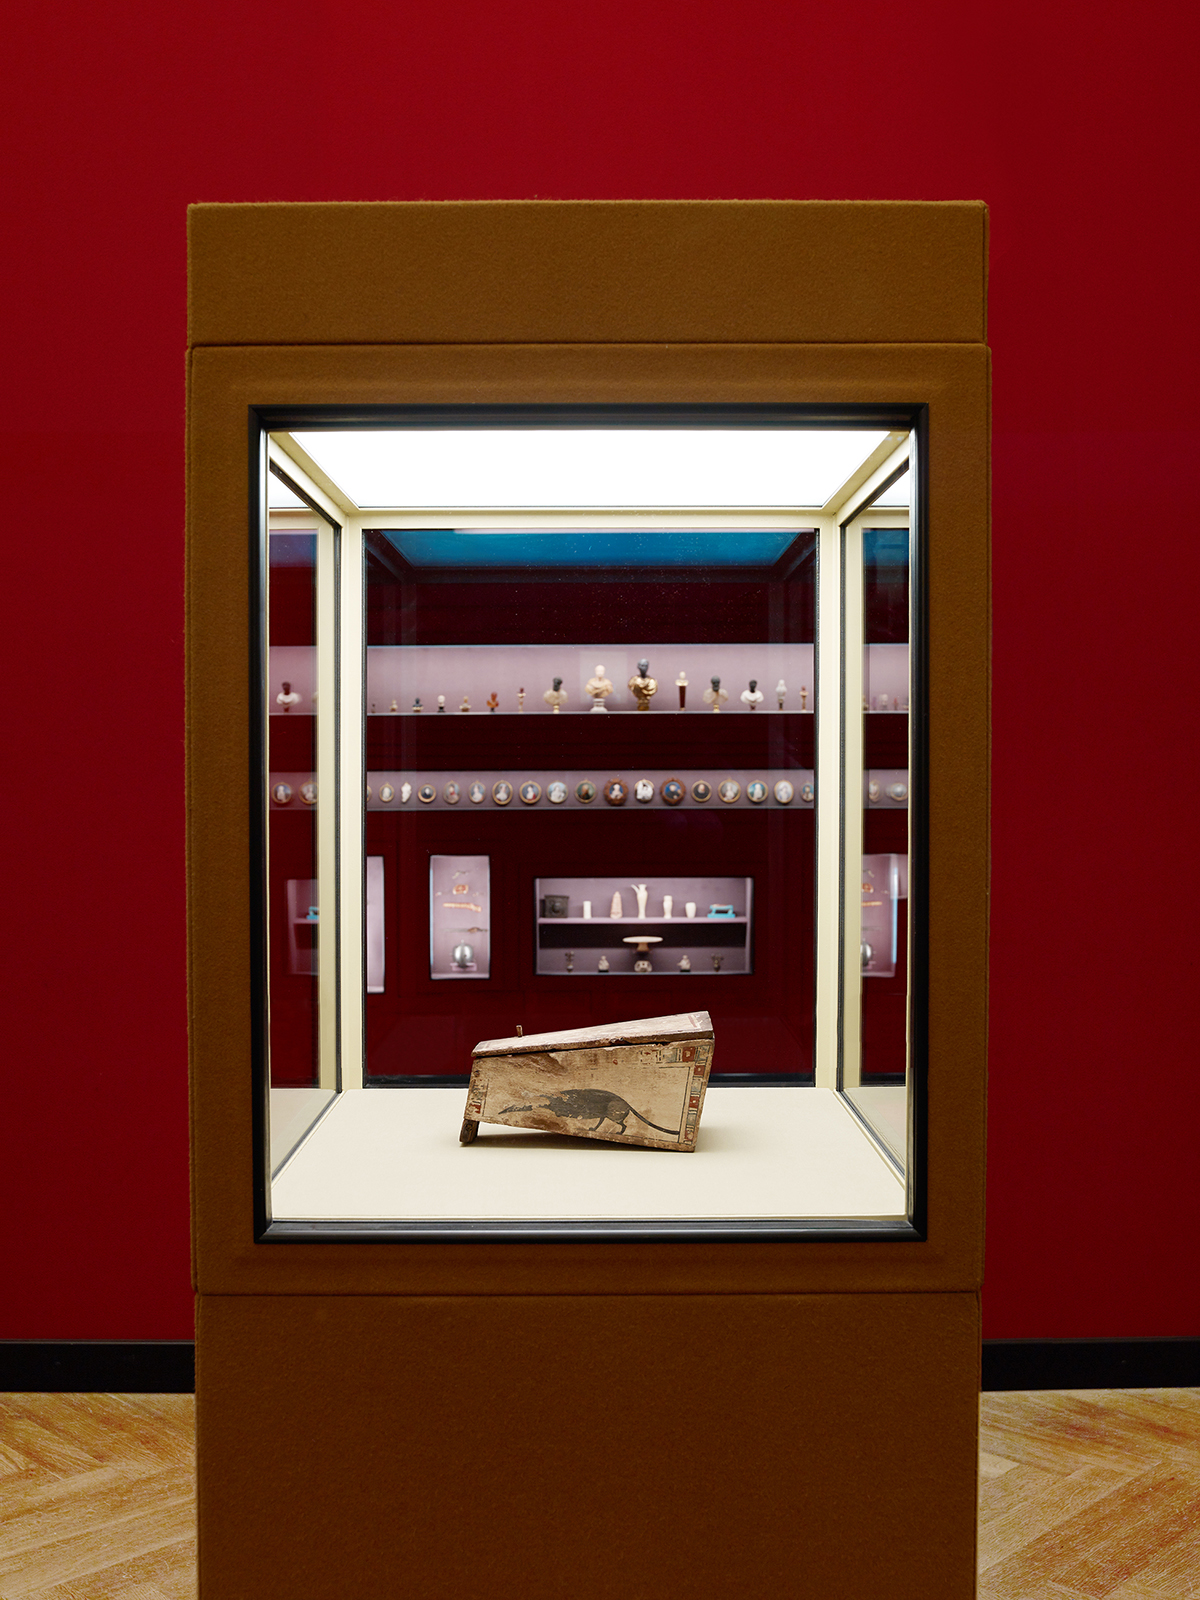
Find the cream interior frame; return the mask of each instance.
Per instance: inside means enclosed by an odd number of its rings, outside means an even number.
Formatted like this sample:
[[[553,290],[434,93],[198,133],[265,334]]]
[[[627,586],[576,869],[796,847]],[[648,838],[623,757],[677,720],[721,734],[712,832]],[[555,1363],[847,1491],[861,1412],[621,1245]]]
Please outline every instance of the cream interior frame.
[[[859,793],[863,756],[861,535],[864,517],[879,494],[903,476],[909,485],[910,507],[870,511],[870,518],[917,528],[918,442],[915,431],[892,430],[821,507],[610,512],[559,508],[359,507],[286,430],[271,432],[266,446],[270,468],[328,519],[332,532],[318,548],[336,553],[336,569],[324,562],[318,568],[318,618],[337,596],[336,652],[321,652],[320,705],[342,708],[335,727],[320,732],[323,770],[338,773],[336,805],[324,808],[321,863],[328,863],[337,908],[337,977],[321,978],[320,1082],[351,1091],[365,1088],[364,939],[365,826],[363,718],[364,671],[363,536],[365,529],[416,527],[628,527],[817,528],[818,538],[817,726],[815,1087],[839,1091],[860,1087],[861,941],[859,896],[843,890],[861,877],[862,827]],[[850,1102],[867,1135],[911,1188],[913,1128],[906,1111],[907,1136],[902,1142],[868,1102]],[[888,1090],[889,1098],[909,1097],[910,1073],[904,1085]],[[327,985],[336,1028],[326,1025]],[[916,896],[905,905],[910,920]]]

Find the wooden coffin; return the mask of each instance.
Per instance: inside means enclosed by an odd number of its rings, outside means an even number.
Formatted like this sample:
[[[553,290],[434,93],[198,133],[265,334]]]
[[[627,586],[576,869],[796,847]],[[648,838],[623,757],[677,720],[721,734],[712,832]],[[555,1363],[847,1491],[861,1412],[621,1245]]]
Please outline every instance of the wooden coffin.
[[[694,1150],[714,1051],[713,1029],[709,1013],[702,1011],[557,1032],[482,1041],[475,1046],[461,1142],[467,1145],[476,1138],[480,1122],[661,1149],[688,1151]]]

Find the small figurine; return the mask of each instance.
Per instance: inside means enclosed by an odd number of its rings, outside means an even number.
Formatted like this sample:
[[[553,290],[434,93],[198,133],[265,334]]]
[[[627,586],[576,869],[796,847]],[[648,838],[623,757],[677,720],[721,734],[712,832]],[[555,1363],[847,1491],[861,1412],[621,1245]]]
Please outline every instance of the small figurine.
[[[750,711],[754,711],[759,703],[761,703],[764,697],[763,692],[757,689],[757,680],[751,679],[747,690],[742,691],[740,698]]]
[[[881,693],[877,698],[877,709],[881,712],[887,712],[889,709],[889,696],[885,693]]]
[[[598,962],[597,968],[598,972],[603,973],[609,972],[610,968],[607,956],[602,954]]]
[[[526,691],[522,686],[518,690],[518,709],[519,713],[523,713],[525,695]]]
[[[469,698],[465,694],[459,708],[460,713],[469,713],[470,709]]]
[[[777,704],[780,711],[784,710],[784,701],[787,691],[786,683],[782,677],[776,687],[775,692],[777,699]]]
[[[723,954],[717,953],[712,955],[711,960],[714,972],[720,973],[723,961]]]
[[[574,953],[572,949],[565,952],[566,971],[569,973],[573,972]]]
[[[648,886],[644,884],[632,884],[637,900],[637,915],[639,920],[645,920],[648,900]]]
[[[497,693],[494,690],[489,696],[487,702],[487,708],[490,713],[498,710],[499,702]]]
[[[637,701],[636,709],[640,712],[648,711],[650,707],[650,699],[657,691],[657,681],[649,675],[649,660],[643,659],[637,663],[637,674],[628,680],[628,686]]]
[[[290,682],[284,681],[282,685],[282,692],[276,696],[276,702],[282,707],[285,714],[290,712],[293,706],[301,701],[302,696],[298,693],[292,690]]]
[[[568,697],[567,692],[563,690],[561,686],[563,681],[561,677],[554,677],[552,681],[552,688],[546,691],[543,696],[544,702],[551,707],[553,713],[558,715],[562,703],[566,701]]]
[[[613,892],[610,909],[610,917],[614,919],[619,919],[623,917],[623,911],[622,898],[619,890]]]
[[[389,708],[391,713],[398,713],[398,705],[397,701],[394,697]]]
[[[420,714],[423,709],[420,697],[416,697],[413,704],[412,709],[413,714]]]
[[[685,709],[686,695],[688,685],[688,681],[685,670],[681,670],[675,682],[676,686],[679,692],[679,707],[681,711]]]
[[[685,953],[678,963],[678,970],[684,974],[690,973],[692,969],[689,956]]]
[[[605,703],[606,697],[613,692],[614,687],[611,681],[606,677],[603,665],[598,663],[593,677],[588,680],[585,686],[585,691],[593,700],[592,713],[606,713],[607,709]]]
[[[402,804],[407,803],[412,793],[412,786],[407,781],[401,784],[400,794]]]
[[[437,709],[438,713],[445,713],[445,698],[444,694],[439,694],[437,697]]]
[[[712,677],[711,682],[711,687],[703,692],[703,698],[706,704],[710,704],[714,713],[719,713],[721,708],[721,702],[728,699],[728,693],[721,688],[721,681],[719,677]]]
[[[800,690],[801,704],[801,711],[804,712],[807,710],[807,701],[808,693],[807,686],[802,685]]]

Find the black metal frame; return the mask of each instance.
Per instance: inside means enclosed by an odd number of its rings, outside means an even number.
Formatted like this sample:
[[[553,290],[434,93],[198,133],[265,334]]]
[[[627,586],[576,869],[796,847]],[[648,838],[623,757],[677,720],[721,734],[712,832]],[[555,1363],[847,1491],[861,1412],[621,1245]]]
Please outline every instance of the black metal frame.
[[[252,1045],[254,1084],[254,1234],[256,1242],[419,1242],[611,1240],[691,1242],[844,1241],[919,1241],[925,1238],[927,1212],[925,1158],[928,1027],[928,707],[926,662],[928,602],[923,552],[927,535],[928,408],[923,404],[843,405],[750,403],[722,404],[249,406],[249,441],[251,696],[250,775],[256,815],[251,844]],[[912,535],[910,662],[910,728],[911,732],[910,825],[915,872],[910,875],[910,1068],[907,1220],[834,1219],[503,1221],[274,1222],[270,1216],[269,1093],[266,939],[266,730],[264,714],[266,660],[266,439],[269,432],[319,427],[331,430],[532,427],[564,429],[646,427],[911,430],[918,445],[918,513]],[[331,519],[292,482],[287,485],[328,523]]]

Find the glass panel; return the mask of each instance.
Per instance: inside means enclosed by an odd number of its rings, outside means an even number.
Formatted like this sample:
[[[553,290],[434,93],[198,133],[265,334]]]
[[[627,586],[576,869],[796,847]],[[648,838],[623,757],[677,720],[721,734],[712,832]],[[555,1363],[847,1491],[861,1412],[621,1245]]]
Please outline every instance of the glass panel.
[[[270,1126],[272,1170],[278,1170],[333,1098],[335,1078],[323,1034],[322,995],[332,981],[329,938],[335,910],[333,898],[325,889],[332,863],[321,846],[322,802],[330,808],[330,797],[322,795],[320,668],[324,606],[320,602],[321,541],[331,539],[331,530],[312,513],[301,511],[274,511],[269,522],[267,561],[267,752],[268,782],[267,853]],[[301,504],[271,477],[272,499]]]
[[[581,1221],[903,1219],[907,960],[907,579],[888,543],[837,511],[903,442],[903,435],[831,433],[819,514],[800,510],[799,478],[778,474],[791,448],[804,470],[821,461],[822,430],[746,430],[750,455],[762,445],[761,474],[739,479],[731,431],[673,432],[455,428],[387,434],[355,496],[395,495],[393,508],[348,516],[340,530],[293,508],[277,531],[309,535],[306,633],[272,634],[272,695],[282,694],[283,649],[307,647],[317,698],[309,747],[286,770],[311,776],[305,855],[289,835],[291,869],[272,868],[272,918],[325,937],[304,974],[306,1009],[280,989],[290,1027],[307,1017],[308,1078],[272,1087],[339,1106],[273,1175],[270,1210],[276,1220],[417,1224]],[[691,1161],[648,1164],[635,1144],[665,1120],[627,1084],[558,1085],[545,1103],[521,1090],[470,1126],[471,1155],[458,1145],[475,1047],[500,1061],[519,1040],[556,1073],[553,1038],[597,1039],[640,1018],[675,1019],[715,1034],[710,1089],[689,1088],[687,1117],[705,1116]],[[357,469],[352,434],[306,433],[303,443],[332,481]],[[728,476],[730,506],[703,505],[698,449]],[[300,707],[280,702],[271,719],[273,765]],[[899,1058],[877,1000],[901,993]],[[587,1161],[565,1131],[608,1141],[606,1158]],[[817,723],[827,785],[818,840]],[[903,514],[880,506],[871,530],[900,526]],[[818,579],[825,638],[817,642]]]
[[[898,510],[885,524],[859,527],[856,546],[861,550],[862,622],[862,723],[860,933],[861,970],[857,1072],[848,1053],[846,1091],[899,1161],[906,1159],[909,978],[908,943],[910,628],[910,535],[907,516]],[[909,492],[907,473],[889,493],[893,502]],[[849,818],[851,774],[847,773],[847,813]]]

